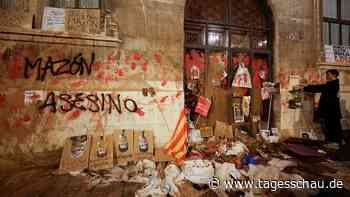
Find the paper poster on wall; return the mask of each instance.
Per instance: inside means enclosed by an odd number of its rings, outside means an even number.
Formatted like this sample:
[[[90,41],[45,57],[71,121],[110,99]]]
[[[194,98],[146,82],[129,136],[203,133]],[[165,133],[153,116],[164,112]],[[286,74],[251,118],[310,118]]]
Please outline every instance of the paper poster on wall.
[[[199,114],[204,117],[207,117],[208,115],[209,110],[211,105],[211,100],[202,96],[200,96],[196,107],[195,110],[195,112]]]
[[[41,101],[45,99],[45,95],[44,91],[38,91],[30,90],[26,90],[24,93],[24,101],[25,105],[29,105],[41,100]]]
[[[46,7],[45,6],[42,22],[42,30],[47,31],[64,31],[65,29],[65,9],[60,8]]]
[[[349,64],[350,62],[350,47],[348,46],[338,46],[330,45],[326,45],[324,46],[325,54],[325,61],[328,63],[344,63]]]
[[[324,47],[325,57],[325,61],[328,62],[335,62],[335,59],[333,47],[332,45],[325,45]]]

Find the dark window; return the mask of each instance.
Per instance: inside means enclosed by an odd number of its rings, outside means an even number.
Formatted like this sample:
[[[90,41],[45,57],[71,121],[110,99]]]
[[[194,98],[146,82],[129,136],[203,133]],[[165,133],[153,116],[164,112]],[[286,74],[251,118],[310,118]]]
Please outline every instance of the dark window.
[[[100,8],[100,0],[49,0],[49,6],[60,8]]]
[[[271,45],[271,38],[270,34],[272,25],[271,18],[271,13],[265,1],[257,0],[243,0],[239,1],[233,0],[224,0],[220,1],[214,0],[188,0],[186,4],[185,17],[185,47],[203,48],[207,47],[220,48],[237,48],[251,50],[269,50]]]
[[[331,45],[338,45],[349,46],[350,34],[350,0],[323,0],[323,40],[324,44]]]
[[[11,9],[16,7],[16,0],[0,0],[0,8],[3,9]]]

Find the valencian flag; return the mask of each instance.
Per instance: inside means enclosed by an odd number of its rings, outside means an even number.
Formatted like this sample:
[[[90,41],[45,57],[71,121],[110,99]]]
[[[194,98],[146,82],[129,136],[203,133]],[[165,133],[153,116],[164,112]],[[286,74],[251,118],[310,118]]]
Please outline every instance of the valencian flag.
[[[195,110],[195,112],[199,114],[204,117],[207,117],[211,104],[211,101],[208,99],[202,96],[200,96],[197,104]]]
[[[168,155],[173,157],[175,160],[177,164],[181,164],[185,159],[185,158],[187,151],[187,142],[188,130],[189,126],[187,122],[186,111],[185,107],[181,112],[181,113],[174,132],[170,140],[166,146],[165,147],[165,151]]]

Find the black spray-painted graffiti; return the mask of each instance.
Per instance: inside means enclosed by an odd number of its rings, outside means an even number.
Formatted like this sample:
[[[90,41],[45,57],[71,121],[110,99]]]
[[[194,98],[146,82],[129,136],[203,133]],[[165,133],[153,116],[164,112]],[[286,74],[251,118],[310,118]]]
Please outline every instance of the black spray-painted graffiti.
[[[136,101],[129,98],[122,100],[121,99],[119,94],[116,95],[116,99],[112,94],[106,94],[102,93],[98,95],[99,94],[93,94],[77,93],[73,95],[64,93],[60,93],[56,95],[53,91],[47,94],[46,99],[43,104],[39,107],[39,111],[49,107],[51,112],[56,113],[59,108],[63,112],[69,112],[74,109],[78,109],[82,111],[103,112],[107,109],[110,114],[114,109],[121,115],[123,106],[128,112],[137,112],[138,108]],[[57,106],[59,102],[61,106]]]
[[[46,64],[42,67],[43,58],[39,58],[34,61],[34,63],[30,62],[29,58],[25,58],[25,62],[24,77],[26,78],[30,78],[31,74],[30,70],[35,70],[33,69],[37,68],[37,75],[36,80],[39,80],[44,81],[47,73],[48,71],[54,76],[65,74],[77,75],[79,72],[79,75],[83,75],[85,72],[85,68],[86,70],[87,75],[90,75],[92,71],[92,66],[95,62],[95,53],[91,53],[91,60],[89,65],[86,60],[84,58],[80,52],[77,56],[75,56],[72,60],[64,58],[64,59],[54,61],[52,57],[48,57]]]

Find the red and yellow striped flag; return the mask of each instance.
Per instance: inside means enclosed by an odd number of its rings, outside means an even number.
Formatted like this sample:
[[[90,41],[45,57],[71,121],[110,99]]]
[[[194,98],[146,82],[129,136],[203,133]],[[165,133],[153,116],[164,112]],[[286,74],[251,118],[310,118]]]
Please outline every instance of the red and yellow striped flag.
[[[176,126],[175,131],[167,145],[165,147],[165,153],[174,158],[177,164],[181,164],[185,159],[185,158],[187,151],[187,141],[188,129],[189,127],[187,121],[186,114],[186,110],[185,108],[181,111],[179,119]]]

